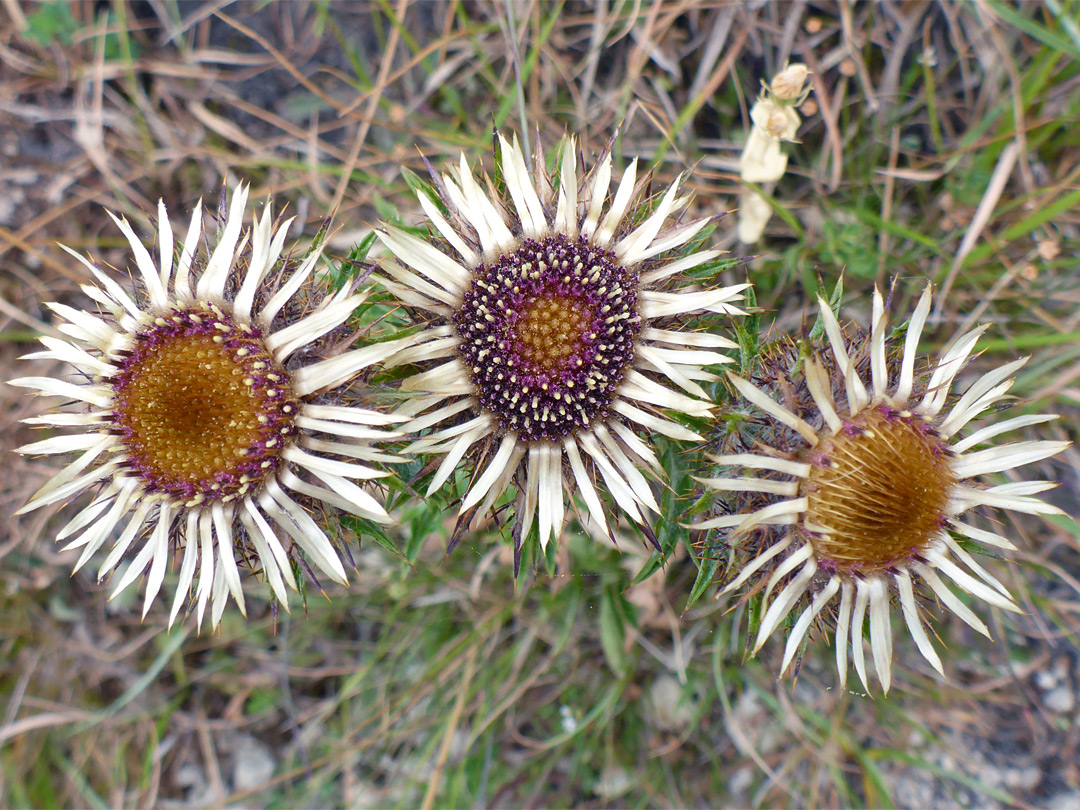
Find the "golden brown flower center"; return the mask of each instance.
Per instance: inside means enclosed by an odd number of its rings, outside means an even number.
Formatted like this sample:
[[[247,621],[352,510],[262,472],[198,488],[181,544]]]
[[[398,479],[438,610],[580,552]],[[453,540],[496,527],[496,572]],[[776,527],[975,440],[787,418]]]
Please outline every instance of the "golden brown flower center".
[[[278,466],[281,451],[294,430],[293,421],[297,407],[289,391],[287,373],[278,367],[254,330],[204,310],[179,311],[138,335],[136,345],[112,381],[115,393],[113,413],[114,430],[119,433],[130,463],[149,490],[187,499],[199,497],[228,500],[256,486]]]
[[[511,328],[518,352],[529,365],[538,370],[553,371],[561,368],[565,359],[581,351],[593,318],[589,310],[582,302],[566,296],[549,295],[539,297],[528,303],[518,320]]]
[[[956,479],[949,465],[947,447],[928,423],[916,416],[877,407],[855,416],[837,435],[828,437],[806,455],[812,468],[803,493],[809,498],[805,524],[812,533],[808,539],[824,568],[840,571],[870,573],[901,564],[925,550],[938,533]]]

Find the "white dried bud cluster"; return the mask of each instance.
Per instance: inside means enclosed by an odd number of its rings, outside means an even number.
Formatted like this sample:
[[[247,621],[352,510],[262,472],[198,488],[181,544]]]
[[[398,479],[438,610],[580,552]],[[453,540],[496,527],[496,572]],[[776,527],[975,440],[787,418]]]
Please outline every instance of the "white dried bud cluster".
[[[778,181],[785,174],[788,157],[781,149],[781,141],[795,142],[801,120],[794,106],[804,100],[807,92],[804,87],[809,71],[804,64],[787,65],[766,87],[749,113],[753,125],[739,162],[740,176],[744,181],[752,183],[766,183]],[[747,190],[740,195],[740,213],[737,238],[744,244],[751,244],[759,240],[771,213],[771,207],[753,191]]]

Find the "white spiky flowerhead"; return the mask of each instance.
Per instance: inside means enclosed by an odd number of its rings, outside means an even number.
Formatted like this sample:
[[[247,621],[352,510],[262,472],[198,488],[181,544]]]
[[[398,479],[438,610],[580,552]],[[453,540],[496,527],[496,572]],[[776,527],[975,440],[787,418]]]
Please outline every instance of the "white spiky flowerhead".
[[[428,487],[429,496],[443,486],[467,457],[473,476],[461,503],[454,544],[466,527],[475,527],[512,483],[517,486],[514,537],[518,553],[538,514],[538,537],[542,548],[561,533],[566,513],[564,495],[579,494],[600,531],[610,536],[596,481],[601,477],[619,510],[649,533],[647,515],[659,509],[647,476],[663,471],[642,430],[685,441],[700,441],[702,437],[664,415],[665,409],[705,418],[713,408],[699,382],[716,379],[704,367],[729,361],[716,350],[735,346],[726,337],[680,329],[680,318],[691,313],[742,314],[732,304],[747,285],[688,290],[683,273],[718,259],[719,249],[671,256],[692,241],[711,220],[667,223],[689,203],[678,178],[650,209],[644,198],[651,177],[639,177],[636,159],[629,164],[611,195],[612,159],[609,151],[583,176],[574,138],[562,140],[558,178],[549,178],[539,144],[530,170],[516,136],[512,144],[498,134],[504,197],[486,175],[479,183],[462,155],[460,165],[441,175],[432,172],[445,212],[424,193],[417,194],[439,242],[423,240],[387,224],[378,235],[393,256],[384,263],[386,287],[428,326],[406,341],[387,365],[427,364],[403,380],[401,390],[416,395],[396,411],[413,419],[405,428],[422,435],[406,451],[444,456]]]
[[[804,371],[809,407],[786,408],[747,380],[731,375],[731,383],[744,398],[799,437],[791,448],[775,449],[774,454],[738,453],[714,458],[723,466],[758,471],[753,477],[703,479],[708,486],[729,493],[748,493],[768,502],[748,514],[725,515],[694,525],[698,529],[724,529],[739,537],[755,529],[771,537],[722,592],[741,587],[757,573],[772,570],[764,589],[762,617],[753,650],[755,654],[805,596],[809,601],[789,632],[781,670],[786,672],[816,616],[839,595],[835,632],[836,661],[842,688],[847,678],[849,639],[856,672],[869,691],[863,645],[864,621],[869,613],[871,654],[880,684],[887,693],[891,680],[892,642],[890,607],[898,601],[906,624],[923,657],[941,674],[942,664],[923,626],[913,573],[956,616],[987,637],[987,627],[942,579],[942,574],[963,591],[995,607],[1019,611],[1007,589],[962,547],[969,541],[999,549],[1016,548],[1004,536],[973,525],[969,510],[986,506],[1033,514],[1059,514],[1060,510],[1031,496],[1055,486],[1050,480],[987,485],[976,479],[1051,457],[1069,444],[1061,441],[1024,441],[989,447],[987,441],[1001,434],[1057,418],[1050,415],[1021,416],[989,423],[960,439],[961,432],[973,420],[1004,399],[1026,357],[983,374],[958,398],[950,399],[950,390],[986,325],[958,336],[940,358],[925,385],[917,383],[915,368],[919,340],[931,306],[931,287],[926,287],[907,330],[898,372],[887,356],[887,315],[881,294],[874,290],[869,350],[870,390],[855,369],[866,362],[866,348],[850,346],[826,301],[818,301],[835,366],[807,356]]]
[[[158,263],[125,220],[113,217],[129,243],[144,289],[134,297],[98,266],[68,249],[101,284],[82,288],[104,310],[98,315],[58,303],[48,305],[63,321],[57,328],[70,339],[40,338],[47,349],[29,356],[68,362],[78,373],[75,381],[38,376],[10,382],[74,404],[25,421],[36,426],[77,429],[21,447],[20,453],[39,455],[79,452],[80,456],[49,480],[18,513],[66,501],[90,489],[96,497],[59,531],[58,541],[77,535],[64,549],[82,548],[76,572],[110,539],[116,540],[98,572],[99,580],[114,570],[133,543],[144,542],[115,583],[114,597],[147,571],[143,616],[161,588],[168,561],[177,547],[183,550],[170,625],[188,600],[199,568],[194,597],[200,627],[209,601],[212,626],[218,624],[230,594],[245,611],[238,561],[263,574],[277,599],[288,609],[286,586],[297,589],[292,564],[313,565],[337,582],[347,582],[337,549],[305,508],[319,501],[373,521],[388,522],[387,512],[369,491],[353,482],[384,475],[361,462],[393,462],[370,444],[388,433],[376,428],[398,420],[375,411],[326,403],[324,395],[387,354],[380,346],[348,351],[323,359],[307,357],[304,349],[344,323],[364,297],[347,287],[320,300],[299,303],[296,296],[319,264],[322,248],[311,250],[301,263],[279,262],[291,220],[274,223],[269,203],[251,229],[242,233],[249,188],[235,189],[217,245],[208,258],[198,247],[203,234],[201,202],[195,209],[178,257],[174,255],[174,234],[163,202],[158,208]]]

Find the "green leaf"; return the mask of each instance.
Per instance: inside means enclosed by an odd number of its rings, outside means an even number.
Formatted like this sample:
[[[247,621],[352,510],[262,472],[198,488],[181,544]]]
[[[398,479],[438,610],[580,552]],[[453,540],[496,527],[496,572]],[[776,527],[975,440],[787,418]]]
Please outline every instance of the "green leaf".
[[[73,15],[70,4],[61,0],[41,4],[36,12],[25,18],[28,26],[22,35],[27,39],[43,47],[48,47],[57,42],[67,45],[72,45],[73,35],[81,26]]]
[[[354,532],[361,541],[365,538],[371,538],[379,545],[405,562],[409,562],[405,554],[388,534],[383,526],[373,521],[360,518],[350,515],[341,517],[341,525]]]
[[[443,525],[444,511],[442,505],[433,501],[422,501],[406,508],[403,524],[408,527],[409,532],[404,551],[405,559],[411,564],[415,564],[420,551],[427,538],[434,534],[444,536]]]
[[[720,557],[705,553],[699,558],[694,554],[694,560],[698,567],[697,575],[687,600],[684,610],[689,610],[715,581],[717,572],[720,567]]]
[[[88,728],[118,713],[153,684],[172,656],[184,644],[192,629],[188,626],[175,628],[167,634],[157,638],[161,648],[154,660],[146,671],[141,676],[134,680],[129,688],[111,704],[99,712],[94,720],[80,728]]]
[[[400,171],[402,178],[411,190],[419,194],[423,194],[437,206],[442,212],[446,212],[445,206],[432,186],[431,182],[426,178],[421,176],[406,166],[402,166]]]
[[[659,452],[661,464],[667,472],[667,485],[662,491],[660,514],[654,526],[655,535],[660,547],[660,552],[654,551],[631,584],[635,585],[645,580],[672,558],[680,541],[686,542],[688,538],[688,530],[682,526],[677,518],[682,510],[680,503],[692,496],[693,482],[685,468],[686,460],[674,442],[658,438],[654,440]]]
[[[748,287],[744,294],[743,307],[752,313],[746,318],[736,318],[731,322],[740,351],[740,372],[745,376],[750,374],[757,358],[760,353],[760,314],[752,311],[757,306],[755,287]]]
[[[607,588],[602,595],[600,605],[600,635],[601,645],[608,665],[616,675],[622,677],[626,668],[626,662],[624,648],[626,634],[623,616],[616,603],[617,595],[612,588]]]
[[[1055,51],[1068,54],[1073,60],[1080,62],[1080,48],[1068,39],[1059,36],[1034,22],[1020,13],[1014,8],[995,0],[987,0],[988,4],[996,14],[1011,24]],[[1038,5],[1032,4],[1037,9]]]
[[[265,712],[270,712],[276,709],[279,704],[280,696],[277,690],[271,689],[256,688],[249,696],[245,704],[244,711],[245,716],[250,717],[257,717]]]
[[[838,313],[843,297],[843,274],[838,279],[829,298],[828,303],[829,307],[834,313]],[[814,325],[809,335],[809,341],[814,342],[823,334],[825,326],[823,318],[820,311]]]
[[[366,269],[364,265],[366,258],[377,238],[374,232],[368,234],[350,251],[349,255],[335,264],[330,264],[326,274],[331,286],[334,291],[340,290],[348,281],[358,278],[362,270]]]
[[[1002,245],[1026,236],[1049,221],[1073,209],[1080,204],[1080,189],[1075,189],[1048,203],[1040,200],[1038,208],[1033,214],[1020,222],[1005,229],[995,241],[984,243],[971,250],[963,260],[961,267],[970,267],[987,258],[995,251],[1001,251]]]

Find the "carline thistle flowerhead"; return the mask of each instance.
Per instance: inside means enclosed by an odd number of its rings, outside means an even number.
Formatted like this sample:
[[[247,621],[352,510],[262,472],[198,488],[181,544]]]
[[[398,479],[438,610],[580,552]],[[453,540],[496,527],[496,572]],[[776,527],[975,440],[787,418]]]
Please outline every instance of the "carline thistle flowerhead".
[[[718,464],[758,472],[752,477],[702,479],[711,488],[759,499],[757,510],[710,519],[691,528],[729,530],[734,538],[765,531],[768,540],[722,592],[726,593],[769,571],[762,602],[764,612],[753,649],[755,654],[805,596],[809,601],[789,632],[780,672],[786,672],[816,616],[839,595],[834,643],[841,688],[847,683],[849,633],[855,669],[869,692],[863,644],[864,623],[868,613],[873,664],[884,692],[891,684],[892,640],[890,609],[896,600],[918,649],[934,669],[943,674],[941,662],[923,626],[913,573],[953,614],[989,638],[987,627],[942,579],[944,574],[961,590],[998,608],[1020,611],[1005,587],[963,548],[974,543],[999,549],[1016,548],[1007,538],[973,524],[969,511],[986,505],[1031,514],[1061,514],[1057,508],[1031,496],[1056,486],[1049,480],[987,485],[975,479],[1048,458],[1069,445],[1060,441],[1025,441],[987,447],[988,440],[1010,431],[1057,418],[1051,415],[1022,416],[989,423],[960,439],[964,427],[1006,398],[1025,357],[983,374],[957,399],[949,393],[986,325],[955,337],[922,385],[915,371],[918,343],[931,306],[931,287],[926,287],[908,327],[898,371],[888,349],[886,309],[880,292],[874,290],[869,350],[870,390],[857,370],[866,363],[867,347],[847,340],[826,301],[818,301],[834,364],[809,355],[804,368],[808,407],[790,391],[784,406],[747,380],[731,375],[733,387],[774,425],[790,429],[798,437],[789,448],[763,448],[767,453],[735,453],[714,458]]]
[[[422,192],[417,195],[438,237],[434,244],[387,224],[378,235],[393,257],[384,262],[384,285],[428,326],[399,344],[402,350],[388,361],[389,366],[424,363],[427,367],[404,378],[400,389],[415,395],[395,412],[412,420],[404,428],[420,436],[406,452],[444,455],[427,489],[429,496],[443,486],[465,458],[473,476],[461,503],[451,548],[466,528],[475,528],[512,482],[517,488],[513,534],[517,556],[537,517],[541,548],[560,534],[565,518],[565,494],[579,493],[597,527],[609,534],[597,483],[600,477],[620,510],[652,537],[646,515],[659,509],[647,477],[663,472],[655,453],[636,431],[653,431],[676,440],[701,441],[701,436],[661,414],[665,408],[704,418],[713,408],[699,382],[716,379],[704,367],[729,361],[716,350],[735,346],[723,336],[680,330],[679,316],[696,313],[742,314],[731,304],[748,284],[693,291],[679,288],[682,273],[717,259],[721,250],[707,250],[671,257],[700,233],[710,219],[664,225],[688,204],[677,178],[649,212],[644,199],[651,178],[638,176],[637,160],[630,163],[611,196],[612,159],[609,151],[582,177],[574,138],[562,140],[557,179],[549,177],[539,144],[530,171],[519,143],[497,135],[505,197],[486,175],[479,184],[462,154],[460,165],[441,175],[431,171],[444,211]]]
[[[77,428],[79,433],[51,437],[20,448],[21,453],[46,455],[79,452],[80,456],[48,481],[18,513],[69,500],[85,490],[96,490],[96,498],[60,530],[57,541],[77,535],[64,549],[82,548],[76,572],[123,526],[97,577],[113,571],[147,526],[145,541],[111,590],[114,597],[148,570],[143,616],[162,586],[167,564],[175,548],[184,549],[169,625],[188,600],[199,568],[194,597],[200,628],[208,602],[216,627],[230,594],[245,611],[238,559],[253,570],[261,570],[277,599],[288,609],[286,587],[297,589],[291,563],[313,564],[335,581],[346,583],[346,573],[335,546],[307,511],[317,501],[373,521],[389,522],[384,506],[354,481],[378,478],[384,474],[360,462],[396,461],[371,446],[371,440],[395,435],[376,428],[398,420],[376,411],[321,402],[323,392],[339,387],[388,352],[375,346],[312,361],[303,350],[344,323],[364,297],[347,287],[312,304],[299,301],[321,257],[321,247],[311,250],[301,263],[280,260],[291,219],[275,223],[269,203],[251,229],[242,234],[248,187],[235,189],[217,245],[208,257],[198,248],[203,232],[201,202],[195,209],[178,257],[174,253],[174,234],[163,202],[158,205],[158,263],[125,220],[112,217],[128,240],[145,290],[135,298],[97,265],[66,248],[101,284],[82,288],[104,310],[99,316],[58,303],[48,305],[64,320],[57,328],[70,339],[40,338],[46,350],[28,356],[69,362],[81,375],[78,382],[39,376],[10,381],[76,405],[25,421],[48,428]]]

